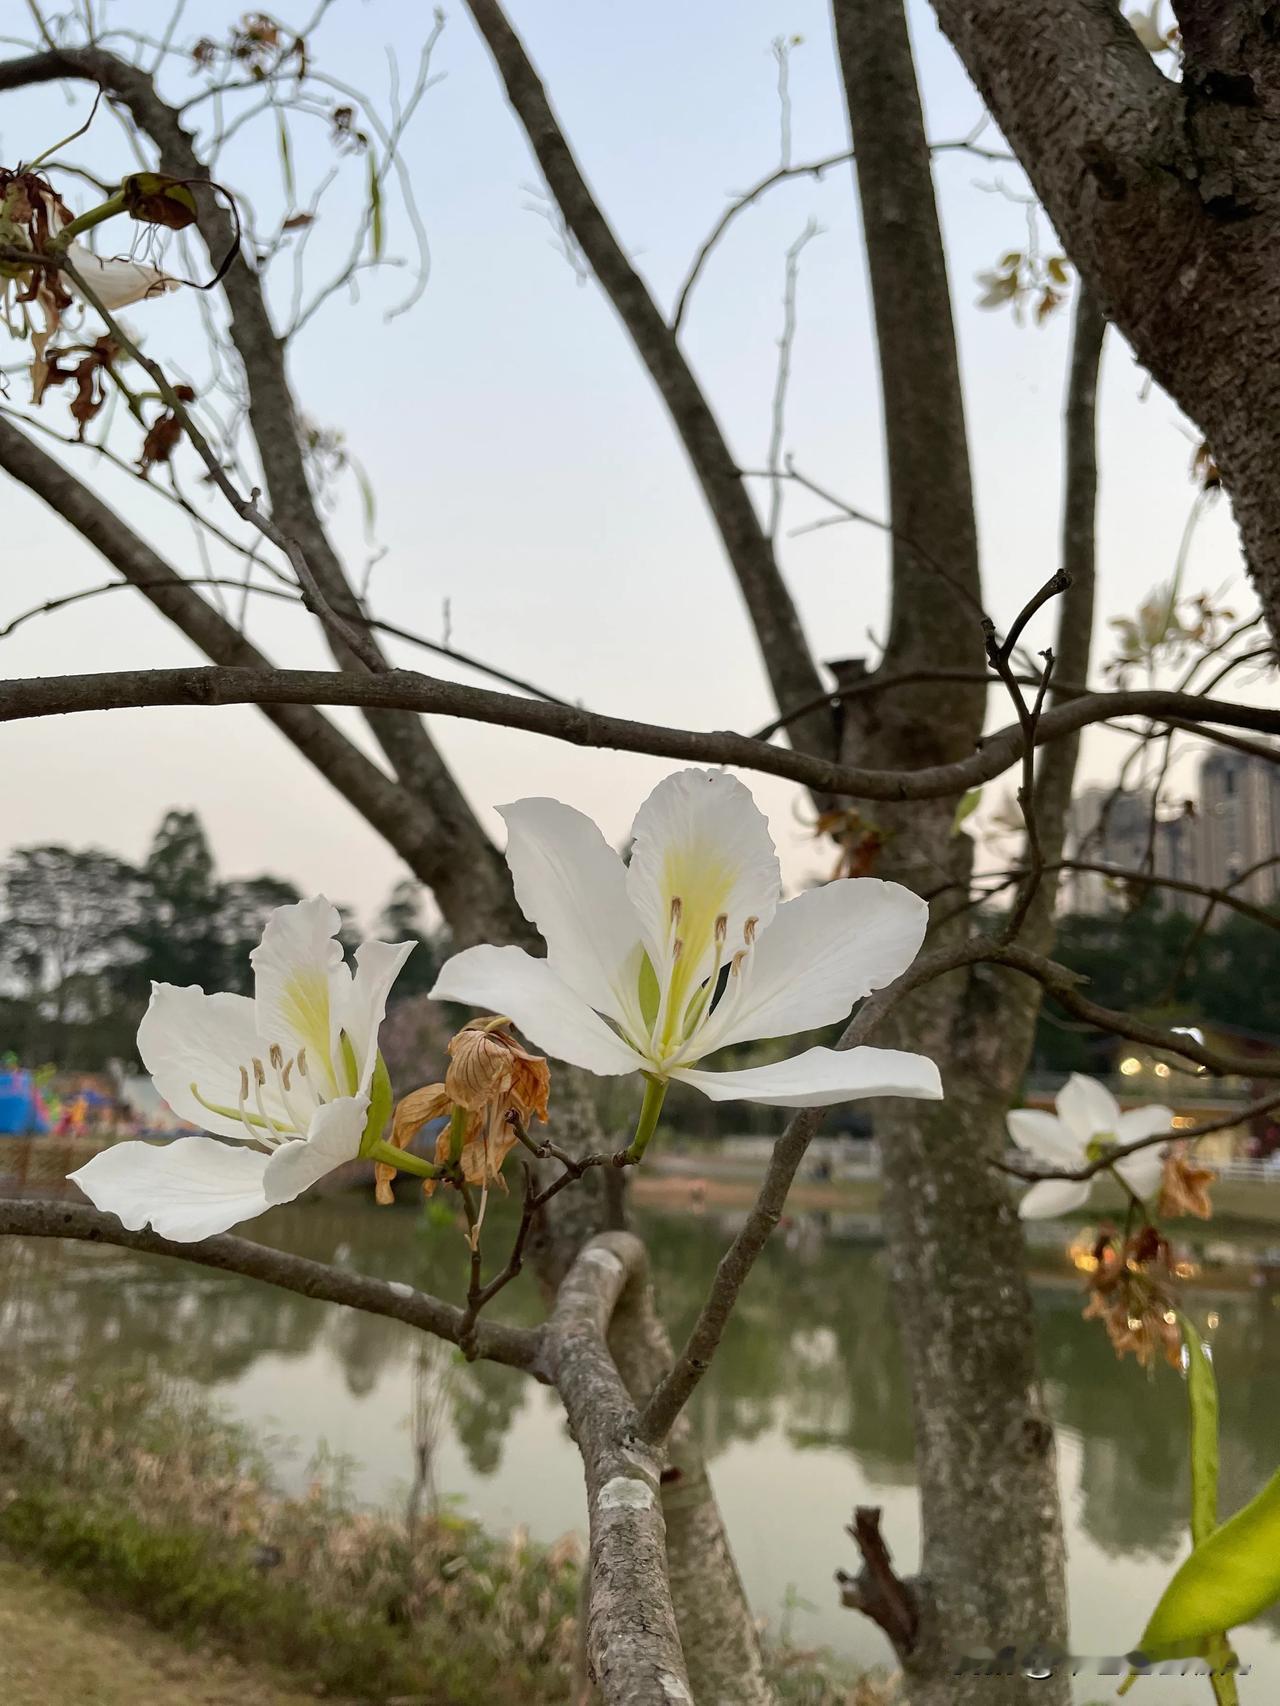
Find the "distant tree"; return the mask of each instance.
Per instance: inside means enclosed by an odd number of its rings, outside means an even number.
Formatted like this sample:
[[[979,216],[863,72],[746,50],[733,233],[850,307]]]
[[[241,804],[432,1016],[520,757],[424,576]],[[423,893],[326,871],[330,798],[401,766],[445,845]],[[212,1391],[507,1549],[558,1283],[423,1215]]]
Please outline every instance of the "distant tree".
[[[1234,913],[1216,928],[1201,929],[1198,919],[1145,904],[1132,912],[1117,911],[1099,915],[1069,915],[1061,921],[1058,937],[1060,955],[1087,980],[1088,994],[1096,1002],[1175,1023],[1213,1023],[1280,1038],[1280,989],[1274,977],[1274,949],[1268,935],[1249,919]],[[1104,1070],[1115,1041],[1100,1033],[1042,1012],[1037,1031],[1034,1064],[1047,1071]]]
[[[396,993],[398,999],[425,994],[433,985],[439,968],[452,950],[448,931],[442,927],[432,930],[423,919],[423,885],[407,877],[395,885],[378,919],[379,933],[393,941],[415,941],[417,945],[398,981]]]
[[[23,1018],[15,1045],[21,1054],[66,1060],[73,1028],[101,1032],[101,1048],[109,1053],[135,1020],[132,1014],[119,1015],[123,1023],[111,1024],[119,1004],[112,999],[114,980],[139,957],[135,934],[143,909],[141,876],[130,864],[100,849],[74,850],[58,844],[15,849],[3,871],[3,964]]]
[[[253,976],[248,954],[259,942],[268,916],[274,908],[296,902],[302,896],[290,881],[266,874],[254,877],[228,880],[218,885],[214,920],[222,967],[213,987],[241,993],[251,993]]]
[[[193,811],[170,810],[155,834],[141,873],[146,887],[146,904],[139,916],[135,937],[143,992],[151,980],[216,987],[215,979],[222,973],[224,957],[217,929],[218,887],[212,854],[201,822]]]

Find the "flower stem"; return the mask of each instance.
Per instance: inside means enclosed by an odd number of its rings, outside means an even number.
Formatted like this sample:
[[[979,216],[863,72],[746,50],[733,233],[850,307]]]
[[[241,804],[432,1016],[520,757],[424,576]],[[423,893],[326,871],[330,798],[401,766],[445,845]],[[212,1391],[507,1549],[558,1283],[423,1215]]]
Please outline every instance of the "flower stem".
[[[455,1103],[451,1111],[449,1133],[449,1161],[455,1164],[460,1160],[465,1143],[468,1118],[468,1111]]]
[[[667,1081],[649,1076],[634,1136],[629,1146],[617,1158],[620,1165],[629,1165],[639,1162],[656,1128],[667,1089]]]
[[[366,1152],[367,1159],[392,1165],[399,1170],[423,1178],[439,1178],[441,1169],[406,1150],[402,1150],[379,1138]]]
[[[85,231],[124,211],[126,206],[125,194],[122,190],[116,192],[104,202],[66,223],[49,244],[50,252],[64,252],[73,240]]]

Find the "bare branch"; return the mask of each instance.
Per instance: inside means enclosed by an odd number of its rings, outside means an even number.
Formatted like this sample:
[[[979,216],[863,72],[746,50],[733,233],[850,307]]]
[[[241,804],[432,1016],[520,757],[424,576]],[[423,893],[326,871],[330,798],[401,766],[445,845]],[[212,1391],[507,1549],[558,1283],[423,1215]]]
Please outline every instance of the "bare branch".
[[[497,0],[468,0],[469,9],[496,63],[510,101],[567,225],[623,322],[662,397],[700,483],[746,603],[780,710],[814,698],[822,681],[775,557],[718,423],[674,335],[599,207],[563,132],[529,56]],[[797,743],[814,754],[833,755],[835,734],[832,718],[815,713],[794,727]]]
[[[389,670],[372,677],[326,671],[199,667],[132,671],[0,681],[0,722],[50,715],[155,705],[346,705],[450,716],[534,732],[568,743],[741,768],[779,776],[818,792],[900,801],[946,798],[999,776],[1022,756],[1023,732],[1015,723],[984,739],[980,750],[967,759],[913,770],[865,770],[777,747],[731,731],[699,732],[646,723],[500,693],[404,670]],[[1280,737],[1280,708],[1212,700],[1161,689],[1088,694],[1043,714],[1033,732],[1038,746],[1117,715],[1168,716],[1251,728]]]
[[[582,1249],[562,1284],[546,1331],[548,1368],[563,1401],[586,1471],[591,1547],[591,1583],[588,1649],[593,1671],[608,1706],[672,1706],[672,1701],[692,1701],[671,1596],[666,1562],[665,1527],[659,1495],[660,1459],[634,1437],[635,1408],[606,1344],[610,1319],[625,1287],[647,1283],[645,1248],[633,1234],[609,1231],[594,1238]]]
[[[285,353],[270,316],[260,278],[239,251],[221,281],[230,312],[230,332],[247,384],[247,414],[265,476],[274,524],[298,545],[329,607],[343,620],[361,614],[358,601],[327,535],[311,492],[299,438],[296,408],[285,369]],[[528,928],[514,901],[497,855],[420,721],[374,710],[369,725],[421,815],[431,815],[439,844],[450,847],[455,864],[473,873],[475,878],[445,895],[433,884],[452,926],[464,935],[498,934],[512,941],[527,937]],[[135,127],[154,142],[161,170],[193,186],[198,212],[197,227],[212,260],[219,261],[237,245],[233,222],[210,185],[210,175],[178,113],[160,97],[149,74],[102,48],[52,49],[0,63],[0,91],[68,78],[94,82],[126,108]],[[345,668],[355,656],[346,645],[335,645],[335,660]]]
[[[505,870],[488,840],[489,859],[460,855],[459,844],[440,832],[439,822],[418,798],[387,775],[315,708],[298,701],[292,709],[282,705],[266,710],[269,720],[393,847],[415,874],[432,888],[458,936],[491,939],[514,909]],[[4,419],[0,417],[0,468],[27,486],[65,522],[71,526],[207,656],[254,676],[270,667],[267,658],[93,492]],[[332,679],[374,679],[349,675]]]
[[[843,1606],[861,1611],[883,1630],[900,1658],[910,1655],[915,1645],[919,1622],[919,1613],[912,1587],[897,1575],[880,1528],[881,1510],[874,1507],[857,1507],[847,1531],[857,1544],[863,1560],[862,1567],[856,1578],[839,1569],[836,1574]]]
[[[232,1235],[221,1235],[193,1243],[176,1243],[149,1231],[127,1231],[116,1217],[75,1203],[0,1200],[0,1235],[75,1239],[184,1260],[268,1283],[306,1296],[393,1318],[455,1344],[460,1344],[464,1311],[410,1286],[357,1274]],[[478,1356],[522,1370],[545,1382],[542,1330],[485,1323],[475,1329]]]

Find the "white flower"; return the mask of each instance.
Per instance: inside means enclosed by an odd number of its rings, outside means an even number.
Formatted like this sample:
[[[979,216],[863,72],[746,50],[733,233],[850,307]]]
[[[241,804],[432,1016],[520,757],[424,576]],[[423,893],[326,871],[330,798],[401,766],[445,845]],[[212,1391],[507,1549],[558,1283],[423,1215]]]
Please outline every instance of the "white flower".
[[[1172,1129],[1171,1109],[1161,1105],[1144,1105],[1122,1113],[1112,1093],[1097,1080],[1073,1073],[1055,1099],[1056,1114],[1030,1109],[1013,1110],[1007,1115],[1008,1130],[1015,1143],[1042,1162],[1064,1171],[1076,1171],[1103,1155],[1105,1146],[1124,1146]],[[1040,1218],[1064,1214],[1086,1203],[1094,1182],[1046,1179],[1033,1184],[1021,1200],[1019,1212],[1023,1218]],[[1160,1146],[1153,1145],[1117,1161],[1113,1169],[1139,1198],[1151,1196],[1159,1182],[1163,1164]]]
[[[547,958],[538,960],[518,947],[476,946],[451,958],[439,974],[432,996],[506,1014],[545,1053],[604,1076],[642,1072],[654,1082],[686,1082],[714,1100],[740,1099],[786,1107],[821,1106],[869,1096],[941,1097],[940,1075],[932,1062],[916,1054],[865,1047],[841,1051],[818,1047],[777,1063],[732,1071],[698,1070],[696,1063],[721,1047],[826,1026],[846,1016],[856,1000],[895,979],[917,955],[928,919],[925,902],[900,885],[873,879],[840,879],[779,905],[780,871],[766,822],[745,785],[721,771],[685,770],[665,778],[647,799],[634,822],[631,861],[625,866],[590,819],[556,800],[533,798],[502,808],[509,832],[507,854],[518,904],[547,942]]]
[[[181,283],[153,266],[123,258],[101,258],[80,241],[73,239],[67,247],[67,257],[80,277],[108,312],[114,313],[120,309],[178,288]],[[67,278],[71,288],[77,289],[76,280]]]
[[[200,1240],[294,1198],[329,1171],[376,1146],[391,1105],[391,1088],[376,1041],[390,989],[413,945],[365,941],[357,951],[354,976],[343,961],[337,910],[323,896],[273,910],[252,958],[256,995],[206,994],[199,988],[156,984],[138,1034],[139,1053],[159,1092],[176,1114],[231,1142],[192,1135],[164,1145],[128,1142],[103,1151],[70,1176],[98,1208],[114,1213],[131,1230],[149,1223],[159,1234],[181,1242]]]
[[[181,282],[152,266],[125,258],[101,258],[79,239],[73,238],[66,248],[66,258],[109,313],[178,288]],[[43,196],[50,234],[56,237],[68,221],[65,209],[56,196],[48,192]],[[68,277],[67,281],[74,290],[76,282]]]

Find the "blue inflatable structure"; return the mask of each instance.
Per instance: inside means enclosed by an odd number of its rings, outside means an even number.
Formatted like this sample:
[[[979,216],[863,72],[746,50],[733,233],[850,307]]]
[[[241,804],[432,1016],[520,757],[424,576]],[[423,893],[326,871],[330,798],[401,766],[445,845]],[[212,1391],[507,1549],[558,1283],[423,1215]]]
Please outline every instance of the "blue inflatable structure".
[[[52,1121],[32,1073],[22,1068],[0,1070],[0,1135],[38,1135],[46,1133],[51,1129]]]

